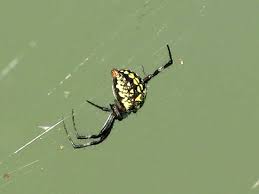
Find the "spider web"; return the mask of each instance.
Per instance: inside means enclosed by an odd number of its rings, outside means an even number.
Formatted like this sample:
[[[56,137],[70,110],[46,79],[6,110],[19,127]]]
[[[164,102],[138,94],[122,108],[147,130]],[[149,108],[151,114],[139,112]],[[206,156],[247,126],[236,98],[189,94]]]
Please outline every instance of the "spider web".
[[[154,1],[148,0],[144,2],[144,6],[132,12],[125,15],[122,19],[121,25],[115,29],[109,39],[101,40],[99,42],[91,51],[82,57],[81,61],[75,63],[74,67],[66,74],[53,86],[49,86],[49,88],[45,93],[48,99],[59,91],[65,90],[63,91],[64,98],[69,98],[71,91],[63,89],[65,85],[66,85],[75,77],[82,68],[86,69],[91,65],[90,60],[98,56],[99,51],[103,48],[108,47],[122,35],[127,32],[127,21],[133,17],[137,17],[141,20],[148,16],[156,14],[163,10],[166,5],[166,1],[160,1],[159,5],[157,6]],[[14,169],[9,169],[8,166],[9,163],[19,159],[20,155],[24,149],[30,149],[34,141],[36,141],[44,135],[54,129],[64,120],[60,117],[57,121],[50,125],[37,126],[44,131],[35,137],[28,137],[29,140],[22,145],[18,146],[16,150],[10,151],[10,155],[1,158],[0,171],[3,177],[0,181],[0,191],[7,186],[11,184],[15,175],[22,174],[21,176],[24,176],[29,173],[35,168],[40,166],[38,165],[40,160],[36,158],[21,165]],[[36,40],[31,40],[28,44],[27,48],[23,50],[16,56],[5,66],[0,69],[0,82],[10,76],[12,76],[12,73],[23,59],[30,58],[32,49],[36,48],[41,43]],[[182,29],[176,29],[179,31],[179,35],[167,41],[173,51],[177,49],[177,45],[181,43],[184,39],[190,38],[192,29],[195,28],[195,22],[192,20],[186,28]],[[155,48],[155,52],[151,53],[151,58],[155,59],[157,64],[159,64],[165,60],[160,53],[166,52],[165,44],[161,43],[160,47]],[[139,58],[143,52],[146,52],[144,48],[138,47],[134,55],[130,55],[121,68],[126,68],[127,64],[131,64]],[[157,29],[151,41],[155,41],[163,36],[163,33],[167,31],[169,27],[169,23],[162,23]],[[201,18],[206,16],[207,6],[206,0],[202,0],[199,4],[197,12],[197,16],[196,20],[200,20]],[[174,66],[180,65],[184,63],[183,56],[178,57],[173,54],[174,62]],[[106,82],[102,82],[99,86],[105,91],[109,91],[111,88],[111,84],[107,84]],[[79,102],[75,109],[79,112],[84,106],[86,102]],[[134,66],[130,68],[136,72],[142,72],[142,66]],[[64,118],[65,120],[71,117],[71,113],[70,111],[64,114]],[[98,109],[93,111],[97,116],[101,114]],[[88,100],[94,100],[99,96],[93,96]],[[42,121],[42,123],[48,123],[46,121]],[[101,64],[105,62],[101,60]],[[51,136],[47,137],[51,139]],[[44,141],[40,142],[44,144]]]

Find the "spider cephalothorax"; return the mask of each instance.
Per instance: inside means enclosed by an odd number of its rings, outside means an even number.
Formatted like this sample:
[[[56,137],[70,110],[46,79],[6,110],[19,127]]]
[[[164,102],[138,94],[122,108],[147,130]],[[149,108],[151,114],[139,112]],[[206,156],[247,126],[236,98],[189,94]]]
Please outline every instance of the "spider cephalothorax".
[[[76,127],[75,122],[74,112],[72,109],[72,118],[74,130],[75,130],[77,139],[94,139],[86,143],[74,143],[68,132],[63,119],[64,127],[69,140],[74,148],[82,148],[98,144],[102,142],[107,138],[110,133],[116,119],[120,121],[127,117],[131,113],[136,113],[143,105],[145,101],[147,92],[146,86],[149,81],[163,70],[173,64],[173,60],[169,46],[167,45],[168,52],[169,56],[169,61],[164,65],[160,67],[151,74],[150,74],[143,79],[134,72],[127,69],[113,69],[111,72],[113,82],[112,87],[113,93],[115,98],[115,102],[108,107],[100,106],[92,102],[87,100],[87,102],[103,111],[110,113],[100,132],[98,134],[90,135],[79,135]]]

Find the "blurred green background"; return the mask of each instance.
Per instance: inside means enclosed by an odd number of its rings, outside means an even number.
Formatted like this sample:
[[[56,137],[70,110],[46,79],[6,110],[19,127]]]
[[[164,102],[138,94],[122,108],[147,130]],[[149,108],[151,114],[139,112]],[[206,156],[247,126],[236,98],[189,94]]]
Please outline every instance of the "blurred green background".
[[[188,0],[139,0],[129,1],[113,0],[105,1],[27,0],[6,1],[0,0],[0,105],[1,109],[0,160],[0,193],[15,194],[81,194],[86,193],[97,194],[170,193],[232,194],[259,193],[259,187],[255,186],[259,178],[259,158],[258,154],[259,142],[258,118],[259,114],[258,81],[259,66],[257,61],[259,44],[258,1]],[[148,74],[167,61],[168,57],[166,47],[167,43],[172,47],[175,64],[150,82],[145,106],[136,114],[131,115],[122,122],[117,122],[108,139],[101,145],[87,149],[73,150],[64,132],[62,125],[57,126],[41,138],[17,154],[13,154],[17,149],[44,131],[41,126],[47,127],[56,124],[62,116],[70,116],[71,108],[75,108],[77,125],[82,133],[95,133],[99,131],[108,115],[85,103],[86,99],[105,105],[113,102],[110,69],[115,68],[129,68],[143,76],[141,64]],[[67,127],[72,128],[71,117],[66,120]]]

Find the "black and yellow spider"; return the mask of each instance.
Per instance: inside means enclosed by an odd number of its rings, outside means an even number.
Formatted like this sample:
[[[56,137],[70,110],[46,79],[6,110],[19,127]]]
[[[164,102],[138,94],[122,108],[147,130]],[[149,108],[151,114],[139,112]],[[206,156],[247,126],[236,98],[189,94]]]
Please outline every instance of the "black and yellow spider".
[[[169,61],[164,65],[160,67],[151,74],[142,79],[135,73],[127,69],[112,69],[111,73],[113,82],[112,87],[113,93],[115,98],[114,103],[109,105],[111,107],[103,107],[96,104],[92,102],[87,100],[87,102],[99,109],[106,112],[110,113],[101,130],[98,134],[90,135],[80,135],[77,130],[75,123],[74,111],[72,109],[72,118],[73,126],[77,139],[91,139],[93,140],[86,143],[80,144],[74,142],[70,136],[66,127],[64,120],[63,119],[64,128],[69,140],[74,148],[82,148],[98,144],[102,142],[107,138],[111,131],[113,127],[115,120],[119,120],[120,121],[127,117],[131,112],[136,113],[144,104],[147,92],[147,84],[149,81],[163,70],[173,64],[173,60],[169,46],[167,45],[168,52],[169,56]]]

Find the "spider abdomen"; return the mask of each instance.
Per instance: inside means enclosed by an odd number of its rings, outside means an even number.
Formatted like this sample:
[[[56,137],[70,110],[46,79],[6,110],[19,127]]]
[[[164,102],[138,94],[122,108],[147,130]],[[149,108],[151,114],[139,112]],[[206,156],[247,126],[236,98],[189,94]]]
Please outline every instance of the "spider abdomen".
[[[126,112],[137,112],[137,110],[143,106],[145,100],[146,94],[146,86],[141,77],[139,76],[135,73],[127,69],[123,69],[117,70],[119,69],[113,69],[111,73],[112,73],[113,83],[113,93],[117,101],[121,104],[122,104],[125,109]]]

